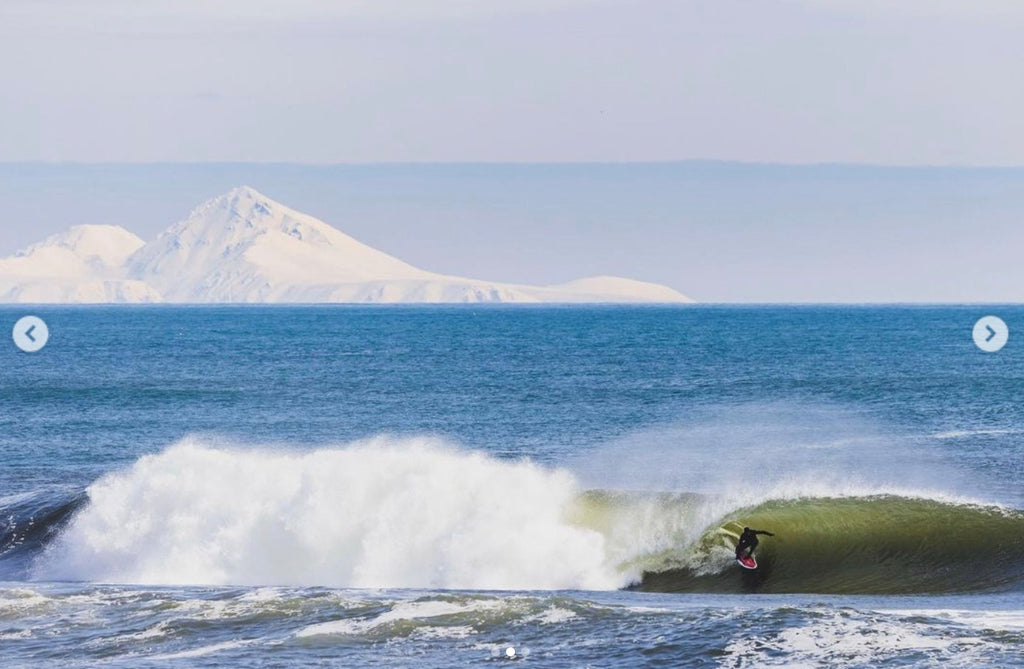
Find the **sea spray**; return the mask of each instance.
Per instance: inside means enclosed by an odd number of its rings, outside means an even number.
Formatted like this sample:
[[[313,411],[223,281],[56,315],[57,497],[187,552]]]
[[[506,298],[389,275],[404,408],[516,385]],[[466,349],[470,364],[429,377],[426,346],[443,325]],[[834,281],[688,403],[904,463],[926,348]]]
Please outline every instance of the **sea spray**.
[[[612,589],[629,581],[607,561],[601,533],[566,521],[562,510],[579,493],[573,478],[566,470],[547,469],[526,461],[502,461],[478,452],[462,451],[434,440],[379,438],[338,448],[326,448],[298,453],[251,449],[215,448],[189,438],[160,453],[143,457],[126,470],[105,476],[88,488],[89,502],[35,565],[35,578],[147,584],[250,584],[507,589]]]

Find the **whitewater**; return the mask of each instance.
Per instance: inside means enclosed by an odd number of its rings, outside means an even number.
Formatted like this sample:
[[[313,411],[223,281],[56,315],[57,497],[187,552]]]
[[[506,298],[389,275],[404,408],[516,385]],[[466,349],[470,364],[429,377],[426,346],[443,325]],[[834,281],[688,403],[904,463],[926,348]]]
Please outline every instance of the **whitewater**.
[[[567,523],[561,514],[578,490],[568,472],[541,468],[527,462],[505,463],[478,453],[462,453],[422,439],[389,443],[378,440],[343,448],[320,449],[304,453],[217,449],[188,440],[157,455],[146,456],[124,473],[110,475],[88,488],[88,502],[33,572],[34,578],[144,584],[293,585],[371,588],[390,587],[484,589],[608,589],[623,584],[599,534]]]

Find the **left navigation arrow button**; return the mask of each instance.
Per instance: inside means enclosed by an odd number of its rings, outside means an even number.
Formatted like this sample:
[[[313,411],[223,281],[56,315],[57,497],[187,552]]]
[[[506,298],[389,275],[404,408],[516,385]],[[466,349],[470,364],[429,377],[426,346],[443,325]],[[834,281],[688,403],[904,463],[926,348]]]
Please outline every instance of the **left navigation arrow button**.
[[[45,346],[49,338],[49,331],[45,322],[40,318],[33,316],[27,316],[18,320],[13,329],[12,334],[14,342],[20,350],[31,353],[36,352]]]

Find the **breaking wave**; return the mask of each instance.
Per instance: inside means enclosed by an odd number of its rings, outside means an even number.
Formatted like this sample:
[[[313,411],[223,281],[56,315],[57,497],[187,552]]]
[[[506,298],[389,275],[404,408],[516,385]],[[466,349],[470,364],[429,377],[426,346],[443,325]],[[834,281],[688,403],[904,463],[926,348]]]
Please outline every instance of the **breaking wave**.
[[[1020,511],[903,491],[844,491],[830,495],[798,487],[755,501],[699,494],[583,490],[571,471],[459,449],[437,440],[379,438],[340,447],[304,451],[221,447],[190,438],[98,480],[83,494],[44,502],[38,499],[0,500],[5,524],[0,525],[0,573],[35,580],[182,585],[313,585],[317,586],[521,590],[633,588],[680,592],[932,593],[1019,589],[1024,583],[1024,515]],[[778,536],[762,540],[757,572],[740,571],[730,558],[736,535],[743,525],[771,530]]]
[[[424,439],[392,440],[381,438],[340,448],[325,448],[306,452],[216,448],[189,439],[155,455],[144,456],[125,471],[106,476],[88,488],[89,501],[38,560],[32,571],[33,578],[150,584],[248,584],[495,589],[615,588],[620,584],[614,569],[604,558],[600,534],[565,522],[561,511],[577,493],[572,476],[567,471],[547,469],[526,461],[507,462]]]
[[[1024,582],[1024,514],[1003,508],[887,495],[863,497],[777,500],[731,513],[727,521],[705,532],[696,543],[679,552],[670,551],[646,561],[640,589],[680,592],[802,592],[848,594],[951,593],[1019,588]],[[759,569],[753,572],[724,570],[719,566],[732,558],[735,541],[744,526],[771,530],[777,536],[762,539],[757,555]]]

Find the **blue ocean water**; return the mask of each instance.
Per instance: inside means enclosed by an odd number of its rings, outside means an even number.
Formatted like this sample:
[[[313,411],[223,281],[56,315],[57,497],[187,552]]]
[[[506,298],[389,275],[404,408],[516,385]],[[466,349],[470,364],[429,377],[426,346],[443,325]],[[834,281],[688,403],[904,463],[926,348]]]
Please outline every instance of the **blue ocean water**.
[[[841,666],[1012,665],[1024,663],[1024,572],[1016,563],[1024,541],[1024,351],[1014,335],[1024,327],[1024,306],[503,307],[467,306],[3,307],[0,319],[8,328],[28,312],[46,319],[52,339],[37,355],[0,346],[0,635],[7,664],[59,659],[77,664],[308,664],[450,666],[519,658],[543,666]],[[763,568],[752,578],[731,564],[729,542],[739,526],[756,523],[777,533],[759,548]],[[1001,352],[984,354],[970,339],[973,323],[992,312],[1008,322],[1011,340]]]

